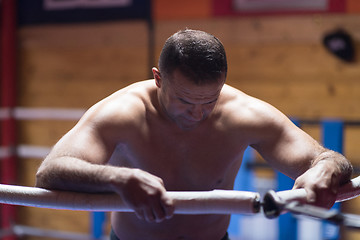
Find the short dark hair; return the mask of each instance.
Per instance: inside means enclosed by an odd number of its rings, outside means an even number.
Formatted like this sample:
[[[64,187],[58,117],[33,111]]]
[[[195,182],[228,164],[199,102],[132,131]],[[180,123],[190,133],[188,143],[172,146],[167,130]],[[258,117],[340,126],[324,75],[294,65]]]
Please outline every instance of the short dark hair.
[[[178,69],[187,76],[191,80],[198,85],[220,81],[219,80],[223,73],[227,74],[227,61],[224,47],[218,38],[208,33],[197,30],[186,29],[177,32],[167,39],[160,55],[159,62],[159,69],[161,74],[166,77],[170,77],[174,70]]]

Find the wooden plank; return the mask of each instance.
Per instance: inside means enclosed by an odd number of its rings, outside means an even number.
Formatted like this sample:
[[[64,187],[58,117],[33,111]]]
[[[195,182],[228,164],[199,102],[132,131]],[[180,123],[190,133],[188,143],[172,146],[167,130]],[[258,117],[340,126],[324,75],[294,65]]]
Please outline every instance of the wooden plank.
[[[346,11],[349,13],[360,13],[360,2],[357,0],[346,0]]]
[[[187,19],[167,21],[156,21],[156,41],[161,47],[166,38],[179,29],[190,28],[203,30],[211,33],[218,37],[226,46],[231,43],[240,44],[255,44],[259,45],[268,44],[298,44],[296,43],[318,44],[321,40],[324,33],[332,30],[341,26],[352,33],[355,38],[360,36],[358,29],[359,15],[333,14],[312,14],[308,15],[264,16],[250,17],[237,17],[202,19]]]
[[[211,17],[212,9],[212,0],[199,0],[195,1],[191,0],[172,1],[164,0],[154,0],[153,3],[153,15],[154,19],[159,20],[179,19],[194,18],[207,18]]]
[[[33,27],[20,29],[20,52],[21,56],[19,66],[20,72],[19,105],[43,107],[49,106],[58,107],[88,107],[120,88],[132,82],[146,79],[148,75],[147,42],[147,30],[143,23],[138,22],[127,24],[110,24],[78,25]]]
[[[67,121],[45,120],[24,120],[17,123],[19,136],[18,139],[21,144],[25,144],[29,145],[38,146],[51,147],[67,132],[76,124],[76,121]]]

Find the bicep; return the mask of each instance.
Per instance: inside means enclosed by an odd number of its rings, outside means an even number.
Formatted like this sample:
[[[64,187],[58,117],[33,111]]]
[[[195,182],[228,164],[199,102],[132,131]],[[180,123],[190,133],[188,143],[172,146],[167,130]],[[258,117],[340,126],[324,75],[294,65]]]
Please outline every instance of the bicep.
[[[308,169],[310,168],[312,162],[324,149],[319,143],[306,133],[291,122],[287,117],[280,113],[273,113],[277,116],[271,120],[266,128],[259,136],[258,142],[252,145],[260,154],[265,160],[275,168],[292,178],[296,178]]]
[[[59,140],[57,144],[54,146],[47,159],[53,159],[63,157],[70,157],[80,159],[91,163],[98,164],[104,164],[107,160],[110,154],[110,150],[98,135],[93,130],[89,129],[76,129],[76,127],[71,130]]]
[[[129,114],[135,112],[135,109],[139,109],[138,105],[129,102],[135,102],[128,99],[130,98],[119,99],[115,96],[111,96],[99,102],[89,109],[75,126],[67,134],[62,137],[54,147],[47,159],[55,159],[63,157],[69,157],[78,159],[95,164],[107,164],[117,144],[121,142],[128,141],[132,136],[132,132],[134,128],[134,114]]]
[[[88,119],[83,119],[76,125],[57,142],[46,159],[44,161],[54,161],[60,158],[67,157],[74,158],[95,164],[105,164],[110,157],[115,146],[111,141],[111,140],[106,134],[102,133],[102,129],[90,120]]]

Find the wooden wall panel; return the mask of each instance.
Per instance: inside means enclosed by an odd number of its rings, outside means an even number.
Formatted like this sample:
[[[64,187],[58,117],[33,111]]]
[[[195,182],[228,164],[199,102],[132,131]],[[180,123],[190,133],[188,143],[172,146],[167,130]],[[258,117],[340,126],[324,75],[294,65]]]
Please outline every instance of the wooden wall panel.
[[[347,0],[346,9],[348,13],[360,13],[360,2],[357,0]]]
[[[174,1],[162,0],[153,0],[153,15],[156,20],[182,19],[195,18],[207,18],[211,17],[212,11],[212,0],[199,0],[195,1],[189,0]]]
[[[20,63],[20,83],[18,104],[22,106],[53,107],[70,107],[87,108],[99,100],[120,88],[130,83],[148,78],[148,44],[147,25],[143,22],[123,22],[103,24],[46,26],[28,27],[21,29],[19,34],[20,42],[19,50],[21,54]]]
[[[47,120],[26,120],[28,121],[22,120],[24,121],[18,121],[17,126],[21,143],[24,144],[39,146],[52,146],[67,132],[76,124],[76,121]]]
[[[234,49],[235,52],[230,53],[229,59],[233,60],[230,66],[229,78],[229,83],[250,94],[265,100],[271,103],[290,116],[310,118],[337,117],[348,119],[357,119],[360,115],[360,109],[357,104],[360,95],[358,82],[359,68],[357,64],[348,65],[340,62],[324,50],[322,46],[310,45],[297,45],[284,47],[280,45],[262,46],[249,46],[238,49]],[[246,58],[252,64],[243,64]]]

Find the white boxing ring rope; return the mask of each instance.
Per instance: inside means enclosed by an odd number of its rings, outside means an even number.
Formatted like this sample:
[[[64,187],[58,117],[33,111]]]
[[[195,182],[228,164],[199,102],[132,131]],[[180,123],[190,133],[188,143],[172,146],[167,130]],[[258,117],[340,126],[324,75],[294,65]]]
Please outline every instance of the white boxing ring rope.
[[[122,200],[119,195],[112,193],[98,194],[48,190],[39,188],[0,184],[0,203],[5,204],[45,208],[84,211],[113,211],[130,212],[132,211]],[[175,210],[175,214],[230,214],[234,213],[249,214],[258,212],[260,207],[260,197],[258,193],[253,192],[226,190],[213,190],[211,191],[172,192],[166,192],[174,200]]]
[[[336,201],[338,202],[342,202],[348,200],[350,200],[359,196],[360,194],[360,176],[359,176],[355,178],[354,178],[349,182],[345,184],[338,189]],[[283,201],[286,203],[294,201],[299,201],[297,202],[305,203],[306,201],[306,191],[303,189],[298,189],[296,190],[288,190],[276,192],[277,196]]]
[[[133,212],[122,200],[120,196],[114,193],[97,194],[93,193],[83,193],[64,191],[48,190],[40,188],[10,185],[0,184],[0,203],[6,204],[55,209],[60,209],[82,211],[103,211],[105,212],[112,211]],[[176,215],[177,214],[250,214],[259,212],[260,208],[260,198],[259,193],[243,191],[227,190],[211,190],[213,191],[166,192],[174,201]],[[345,201],[356,197],[360,195],[360,175],[339,188],[337,197],[337,201]],[[306,191],[303,189],[282,191],[276,193],[281,200],[285,202],[297,201],[306,202]]]

